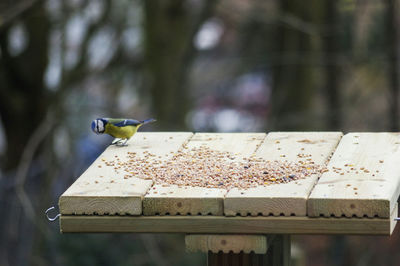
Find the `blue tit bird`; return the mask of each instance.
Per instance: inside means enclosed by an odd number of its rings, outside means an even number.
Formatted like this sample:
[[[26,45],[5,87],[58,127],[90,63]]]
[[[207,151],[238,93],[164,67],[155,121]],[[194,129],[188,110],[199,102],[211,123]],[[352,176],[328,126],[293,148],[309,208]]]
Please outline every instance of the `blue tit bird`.
[[[141,121],[136,120],[132,119],[125,119],[103,118],[98,118],[93,120],[91,124],[92,131],[97,134],[103,134],[105,133],[110,135],[115,138],[118,138],[118,140],[112,142],[111,145],[125,146],[127,142],[137,131],[140,126],[156,121],[156,120],[152,118]]]

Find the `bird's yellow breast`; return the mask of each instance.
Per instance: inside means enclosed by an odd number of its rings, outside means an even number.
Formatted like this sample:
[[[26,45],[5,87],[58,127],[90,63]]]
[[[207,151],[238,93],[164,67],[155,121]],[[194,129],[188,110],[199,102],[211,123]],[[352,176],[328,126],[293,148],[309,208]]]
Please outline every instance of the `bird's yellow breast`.
[[[105,133],[106,133],[116,138],[127,139],[128,139],[134,135],[137,131],[138,130],[138,126],[129,126],[119,127],[115,126],[112,124],[108,123],[105,127]]]

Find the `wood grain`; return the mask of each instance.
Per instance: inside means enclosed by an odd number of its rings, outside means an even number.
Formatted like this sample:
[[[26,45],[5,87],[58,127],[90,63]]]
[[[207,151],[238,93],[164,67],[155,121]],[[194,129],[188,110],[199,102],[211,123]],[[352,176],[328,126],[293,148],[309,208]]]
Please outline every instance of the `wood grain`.
[[[228,252],[238,253],[242,252],[247,253],[253,252],[257,254],[266,254],[268,247],[267,240],[267,236],[263,235],[229,235],[221,234],[215,235],[194,234],[190,234],[185,236],[185,244],[187,252],[201,252],[206,253],[210,251],[214,253],[217,253],[221,251],[224,253],[230,253]]]
[[[400,190],[400,133],[349,133],[343,137],[338,147],[328,165],[329,172],[324,173],[313,190],[308,201],[308,216],[314,217],[318,216],[375,217],[389,218],[391,214],[399,196]]]
[[[173,185],[165,187],[160,185],[154,185],[145,197],[143,203],[143,214],[146,215],[222,215],[223,211],[223,198],[226,193],[225,189],[194,187],[184,186],[186,187],[180,187]]]
[[[163,215],[223,215],[223,203],[224,197],[227,192],[225,189],[207,188],[199,187],[179,187],[174,185],[165,187],[166,186],[156,185],[145,195],[143,202],[143,215],[154,215],[158,214]],[[190,140],[186,146],[188,150],[204,146],[216,151],[229,152],[235,153],[237,160],[251,155],[257,148],[266,136],[264,133],[196,133]]]
[[[151,186],[152,182],[151,178],[146,180],[133,177],[125,179],[124,177],[127,173],[124,170],[116,168],[119,162],[127,161],[128,152],[135,152],[137,157],[144,157],[146,151],[160,155],[166,160],[171,152],[176,152],[193,134],[188,132],[176,133],[165,132],[151,133],[147,132],[145,133],[138,133],[128,142],[128,146],[123,147],[109,146],[99,157],[65,192],[59,199],[59,205],[61,214],[92,215],[103,215],[107,214],[112,215],[138,215],[142,214],[142,198]],[[106,165],[109,161],[115,161],[115,167]]]
[[[248,217],[200,216],[83,216],[61,215],[60,220],[60,230],[64,233],[92,233],[107,232],[114,233],[118,232],[125,233],[174,233],[197,234],[331,234],[354,235],[391,235],[397,222],[393,219],[398,216],[396,206],[390,218],[321,218],[297,217]]]
[[[235,188],[228,192],[224,201],[224,210],[226,216],[233,216],[238,215],[245,216],[249,215],[254,216],[260,215],[265,216],[271,215],[276,216],[282,215],[287,216],[306,216],[307,210],[307,199],[314,185],[318,179],[320,175],[313,175],[304,179],[293,181],[288,183],[265,186],[261,186],[245,190]],[[268,134],[265,140],[256,152],[256,156],[271,161],[286,161],[297,162],[301,160],[311,159],[316,164],[323,165],[329,158],[340,140],[342,132],[274,132]],[[300,154],[307,155],[307,158],[299,157]]]
[[[127,147],[110,146],[60,198],[59,203],[61,215],[60,228],[62,232],[140,232],[163,233],[216,234],[347,234],[390,235],[396,224],[393,217],[397,217],[397,201],[400,191],[400,133],[352,133],[344,136],[328,164],[329,172],[324,173],[312,191],[310,197],[307,197],[319,176],[285,184],[273,185],[242,191],[234,189],[228,193],[224,190],[193,187],[154,187],[158,194],[150,193],[146,194],[152,185],[152,181],[132,177],[124,179],[125,170],[105,165],[107,161],[123,162],[128,159],[127,152],[134,152],[140,157],[149,151],[168,161],[186,142],[189,148],[204,145],[216,150],[233,152],[244,157],[254,154],[268,160],[280,160],[297,161],[299,153],[307,154],[315,163],[323,164],[334,150],[341,136],[341,132],[282,132],[270,133],[267,137],[262,133],[222,134],[200,133],[194,135],[187,132],[161,132],[159,133],[137,133]],[[265,217],[223,217],[224,211],[227,216],[242,215],[284,215],[276,217],[271,216]],[[151,215],[162,214],[166,216],[132,216],[143,214]],[[287,217],[293,213],[295,217]],[[319,218],[304,217],[306,215]]]

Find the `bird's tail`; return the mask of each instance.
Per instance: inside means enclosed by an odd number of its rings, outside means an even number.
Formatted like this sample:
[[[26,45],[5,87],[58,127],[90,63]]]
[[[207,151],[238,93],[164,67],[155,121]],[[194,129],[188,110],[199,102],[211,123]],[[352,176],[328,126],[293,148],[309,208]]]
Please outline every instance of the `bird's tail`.
[[[155,120],[157,119],[149,118],[151,119],[147,119],[139,122],[141,122],[141,124],[147,124],[153,122],[157,121]]]

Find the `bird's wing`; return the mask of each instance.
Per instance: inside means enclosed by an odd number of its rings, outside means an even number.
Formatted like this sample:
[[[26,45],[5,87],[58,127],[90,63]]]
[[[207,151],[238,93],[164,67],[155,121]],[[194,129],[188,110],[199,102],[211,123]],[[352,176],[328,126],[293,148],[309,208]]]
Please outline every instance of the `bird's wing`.
[[[114,126],[121,127],[132,125],[130,126],[136,126],[140,124],[141,124],[141,122],[137,120],[131,119],[114,119],[110,118],[109,120],[108,118],[108,122],[114,125]]]

